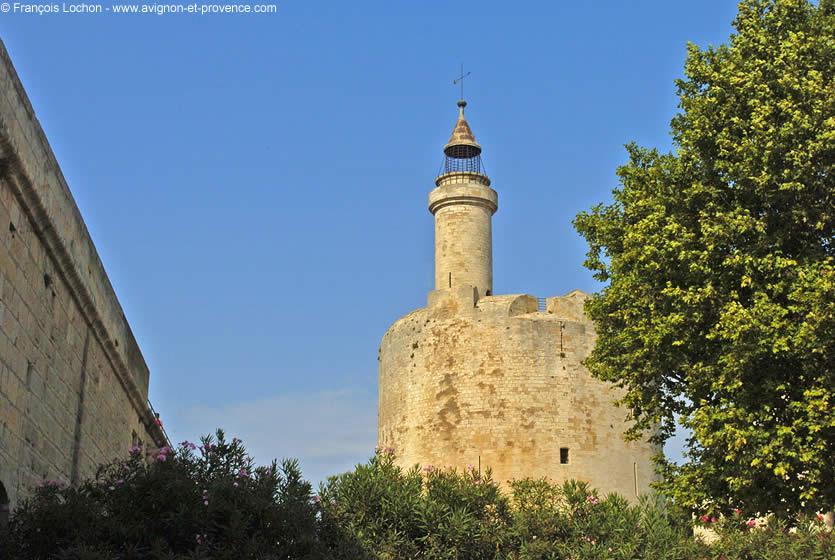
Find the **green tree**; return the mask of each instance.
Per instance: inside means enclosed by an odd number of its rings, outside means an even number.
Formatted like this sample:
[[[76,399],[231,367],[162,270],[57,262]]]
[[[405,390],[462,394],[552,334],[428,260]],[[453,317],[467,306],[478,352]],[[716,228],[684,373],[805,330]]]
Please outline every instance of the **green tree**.
[[[660,461],[665,490],[679,505],[709,513],[741,508],[750,513],[771,511],[780,517],[832,507],[835,502],[835,325],[835,184],[835,0],[746,0],[741,3],[729,44],[703,49],[689,44],[684,79],[677,81],[681,112],[671,122],[674,153],[628,145],[629,162],[617,170],[620,181],[612,203],[578,214],[574,224],[590,245],[586,264],[606,286],[587,303],[600,338],[586,364],[594,375],[625,388],[623,401],[635,421],[627,436],[649,435],[661,443],[675,431],[677,421],[690,430],[686,464],[679,466]]]

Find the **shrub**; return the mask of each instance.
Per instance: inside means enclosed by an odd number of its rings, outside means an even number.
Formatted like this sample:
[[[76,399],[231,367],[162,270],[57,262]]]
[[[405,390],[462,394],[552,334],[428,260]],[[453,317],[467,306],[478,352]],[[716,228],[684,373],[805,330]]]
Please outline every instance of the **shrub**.
[[[505,493],[488,474],[416,467],[406,470],[397,466],[392,453],[386,449],[353,471],[331,478],[321,489],[321,537],[335,559],[369,559],[380,560],[413,559],[435,560],[462,559],[528,560],[795,560],[799,558],[818,560],[834,558],[832,533],[826,532],[820,520],[803,521],[794,530],[776,522],[753,528],[740,516],[708,522],[717,532],[717,541],[709,546],[694,537],[691,517],[661,498],[645,498],[633,505],[618,495],[601,496],[585,483],[573,481],[558,484],[545,480],[528,479],[511,482]]]
[[[429,467],[404,470],[395,464],[393,454],[384,450],[377,453],[367,464],[358,466],[354,471],[331,478],[321,489],[322,523],[322,536],[336,559],[374,558],[389,559],[421,558],[430,559],[466,558],[470,559],[495,558],[498,551],[502,550],[510,519],[508,502],[488,473],[483,475],[473,470],[465,474]]]
[[[632,505],[619,495],[613,494],[603,497],[582,482],[570,481],[557,485],[548,481],[526,479],[511,483],[512,509],[514,513],[514,533],[518,554],[510,554],[509,558],[531,559],[538,558],[662,559],[666,560],[703,558],[705,547],[694,540],[688,524],[677,522],[660,499],[642,499],[638,505]]]
[[[75,487],[67,487],[53,481],[45,482],[13,512],[10,522],[7,548],[9,557],[24,559],[66,558],[104,559],[119,558],[145,559],[168,558],[317,558],[316,507],[312,500],[310,484],[302,480],[297,463],[291,460],[255,468],[239,439],[228,442],[219,429],[214,437],[206,436],[199,447],[186,441],[176,449],[162,448],[147,462],[138,447],[131,448],[129,458],[100,467],[95,478]]]
[[[819,518],[795,520],[793,528],[774,518],[754,520],[741,510],[725,517],[704,516],[696,523],[710,527],[716,539],[710,546],[693,537],[691,516],[658,497],[631,504],[618,495],[602,496],[582,482],[555,483],[545,480],[519,479],[502,488],[485,472],[398,466],[391,450],[383,450],[350,472],[330,478],[313,497],[294,460],[256,468],[239,440],[228,442],[220,430],[215,437],[205,437],[199,447],[185,441],[175,450],[164,448],[146,461],[135,448],[127,459],[101,467],[95,478],[72,489],[48,480],[14,511],[5,544],[0,543],[0,558],[103,560],[187,559],[466,560],[832,560],[835,556],[833,535]]]
[[[825,529],[822,519],[801,517],[793,526],[789,526],[786,521],[773,516],[756,520],[735,513],[716,524],[718,539],[711,547],[715,558],[726,558],[730,560],[793,560],[797,559],[814,560],[830,560],[835,558],[835,539],[831,530]]]

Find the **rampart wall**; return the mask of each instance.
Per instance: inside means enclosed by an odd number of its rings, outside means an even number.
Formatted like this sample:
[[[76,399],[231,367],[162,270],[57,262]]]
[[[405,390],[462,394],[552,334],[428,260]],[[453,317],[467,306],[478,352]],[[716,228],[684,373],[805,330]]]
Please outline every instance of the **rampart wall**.
[[[54,479],[70,483],[92,474],[98,464],[125,454],[129,446],[140,440],[150,446],[161,446],[167,440],[147,402],[149,371],[61,171],[4,46],[0,42],[0,481],[13,504],[42,479]]]

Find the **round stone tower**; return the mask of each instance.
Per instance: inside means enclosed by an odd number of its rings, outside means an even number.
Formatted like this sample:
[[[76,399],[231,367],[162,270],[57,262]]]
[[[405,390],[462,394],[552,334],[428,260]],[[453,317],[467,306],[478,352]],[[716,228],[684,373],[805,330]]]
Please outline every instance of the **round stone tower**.
[[[462,100],[458,102],[459,115],[449,141],[444,148],[444,170],[436,179],[436,187],[429,195],[429,209],[435,218],[435,290],[442,290],[462,286],[472,286],[479,296],[492,295],[492,215],[496,212],[498,201],[497,194],[490,186],[490,180],[483,171],[480,156],[481,150],[464,115],[466,101]]]
[[[650,459],[657,449],[646,442],[625,442],[621,436],[627,426],[626,411],[613,404],[620,393],[616,388],[592,377],[582,364],[595,342],[594,326],[583,314],[584,293],[575,291],[561,297],[537,298],[527,295],[493,295],[491,218],[499,202],[482,167],[481,150],[464,115],[465,101],[459,101],[459,115],[449,142],[444,148],[444,166],[429,196],[429,209],[435,220],[435,289],[429,293],[427,305],[394,322],[381,341],[379,356],[378,445],[393,448],[400,465],[491,469],[496,480],[502,483],[524,477],[586,480],[601,491],[615,491],[632,500],[648,490],[655,473]]]

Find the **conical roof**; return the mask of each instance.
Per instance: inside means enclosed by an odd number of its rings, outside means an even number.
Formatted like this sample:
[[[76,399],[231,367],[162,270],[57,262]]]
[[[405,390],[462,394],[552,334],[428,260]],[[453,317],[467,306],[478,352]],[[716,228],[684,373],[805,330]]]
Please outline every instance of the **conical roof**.
[[[474,135],[464,115],[464,109],[468,103],[463,100],[458,101],[459,113],[455,126],[448,142],[444,147],[444,151],[447,156],[457,158],[469,158],[477,156],[481,153],[481,146],[477,143]]]

